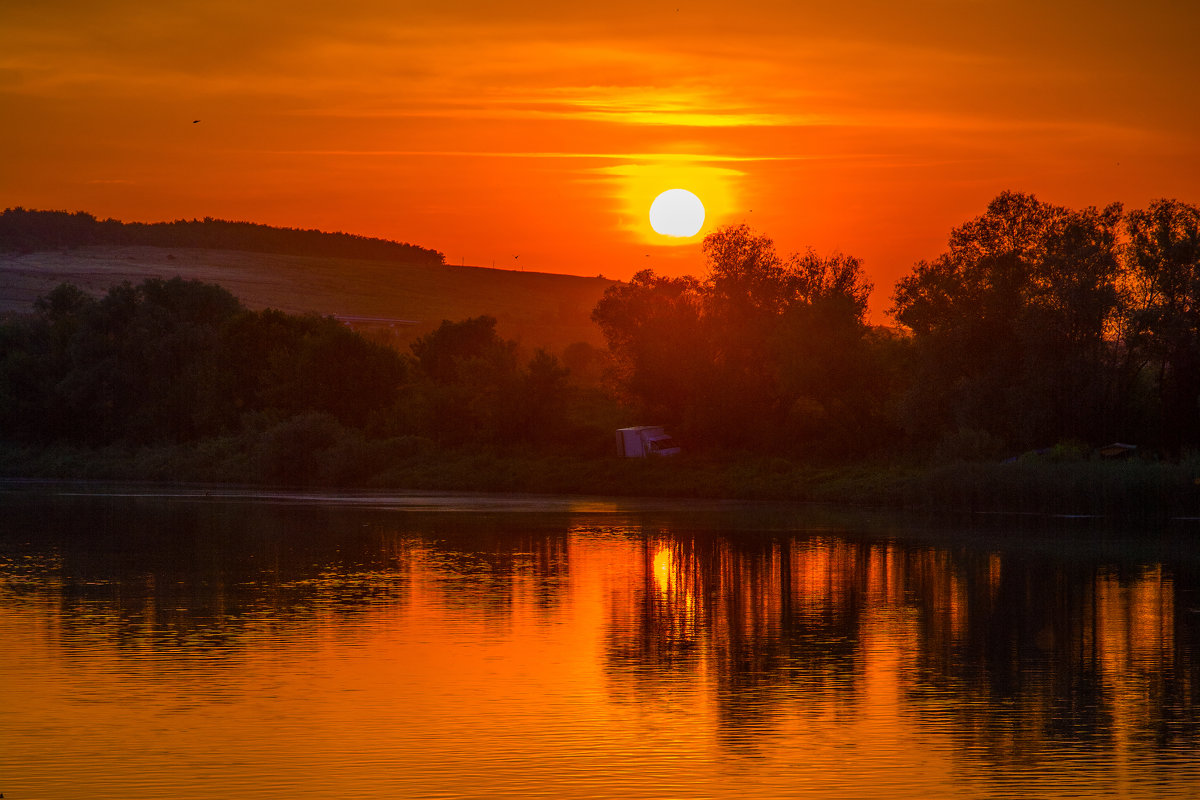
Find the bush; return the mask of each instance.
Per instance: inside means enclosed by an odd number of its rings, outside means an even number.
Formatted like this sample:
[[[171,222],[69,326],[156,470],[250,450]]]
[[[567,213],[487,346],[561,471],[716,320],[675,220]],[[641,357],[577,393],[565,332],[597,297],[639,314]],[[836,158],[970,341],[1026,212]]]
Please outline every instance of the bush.
[[[953,461],[970,461],[996,459],[1005,453],[1005,444],[1003,439],[987,431],[974,428],[958,428],[943,434],[934,451],[935,459],[942,462]]]
[[[309,413],[284,420],[263,431],[254,443],[251,458],[257,480],[268,483],[309,486],[319,484],[332,461],[344,466],[349,456],[347,448],[355,446],[355,439],[361,440],[361,435],[347,430],[332,416],[319,413]],[[335,457],[333,451],[341,450]]]

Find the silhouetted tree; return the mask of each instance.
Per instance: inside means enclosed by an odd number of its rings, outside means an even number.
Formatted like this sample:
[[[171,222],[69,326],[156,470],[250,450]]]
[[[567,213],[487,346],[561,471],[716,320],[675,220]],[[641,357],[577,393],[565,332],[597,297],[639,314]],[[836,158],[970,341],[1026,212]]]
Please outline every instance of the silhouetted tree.
[[[648,271],[639,273],[627,284],[610,287],[593,312],[612,352],[620,385],[647,413],[679,427],[697,441],[717,442],[732,447],[798,452],[811,449],[819,438],[846,444],[845,431],[867,429],[875,415],[865,413],[865,403],[841,394],[862,389],[870,381],[856,370],[867,362],[859,351],[869,348],[864,309],[871,288],[857,259],[839,254],[824,259],[812,252],[780,258],[771,239],[741,225],[719,229],[706,238],[703,245],[709,271],[704,280],[659,277]],[[811,425],[813,409],[821,421]]]
[[[521,377],[520,395],[522,400],[517,421],[519,438],[529,441],[547,443],[560,440],[564,432],[569,390],[567,379],[569,371],[561,365],[558,358],[542,349],[538,349],[528,364]]]
[[[97,301],[71,285],[60,286],[36,302],[34,315],[0,326],[0,412],[5,438],[28,441],[67,441],[85,444],[183,442],[238,429],[247,413],[269,413],[279,418],[308,413],[325,413],[338,424],[364,429],[392,411],[406,370],[400,354],[365,340],[331,318],[298,317],[274,311],[250,312],[221,287],[177,278],[114,286]]]
[[[1044,203],[1029,195],[1006,192],[996,197],[981,216],[952,231],[948,251],[931,262],[922,262],[895,287],[893,315],[912,332],[920,366],[911,397],[910,429],[923,435],[969,428],[985,431],[1012,445],[1026,446],[1072,438],[1094,440],[1120,432],[1111,342],[1105,337],[1120,314],[1116,237],[1122,209],[1117,205],[1076,211]]]
[[[1200,208],[1173,200],[1153,201],[1148,209],[1131,212],[1126,219],[1130,280],[1134,287],[1135,300],[1130,312],[1130,329],[1136,346],[1152,366],[1158,402],[1159,440],[1175,452],[1183,445],[1200,445]]]
[[[887,405],[890,394],[896,390],[897,361],[881,357],[890,340],[886,332],[873,330],[865,321],[870,286],[857,259],[839,254],[823,259],[811,251],[793,259],[789,269],[796,287],[796,300],[784,311],[770,351],[776,366],[780,390],[787,403],[781,429],[794,451],[831,448],[842,454],[860,454],[879,447],[891,431]]]
[[[411,345],[421,379],[411,386],[398,413],[403,419],[399,427],[452,445],[471,444],[509,445],[532,442],[549,445],[565,439],[567,406],[570,395],[566,371],[554,356],[539,349],[525,367],[521,365],[516,342],[498,336],[494,317],[482,316],[455,322],[447,321]]]
[[[445,321],[434,331],[416,340],[410,347],[421,369],[426,376],[439,383],[450,383],[462,378],[465,363],[480,359],[496,363],[501,370],[515,369],[515,343],[501,339],[495,330],[497,320],[493,317],[484,315],[457,322]]]
[[[74,333],[66,344],[66,370],[54,390],[63,415],[58,427],[71,438],[97,443],[126,439],[138,442],[189,439],[211,431],[209,413],[213,405],[223,401],[216,393],[215,348],[219,328],[241,308],[236,298],[220,287],[177,278],[169,280],[151,279],[136,287],[128,283],[114,287],[96,303],[85,307]]]
[[[290,415],[311,411],[326,413],[347,426],[363,429],[393,407],[406,377],[405,364],[396,351],[365,339],[333,318],[306,316],[296,321],[294,328],[298,334],[268,355],[268,366],[262,376],[263,387],[260,394],[266,406]]]
[[[713,378],[706,329],[702,324],[702,297],[699,283],[692,277],[670,278],[655,275],[650,269],[637,273],[627,284],[615,284],[607,289],[591,315],[604,334],[614,361],[615,381],[629,401],[639,404],[642,412],[650,418],[677,425],[690,423],[699,397]]]

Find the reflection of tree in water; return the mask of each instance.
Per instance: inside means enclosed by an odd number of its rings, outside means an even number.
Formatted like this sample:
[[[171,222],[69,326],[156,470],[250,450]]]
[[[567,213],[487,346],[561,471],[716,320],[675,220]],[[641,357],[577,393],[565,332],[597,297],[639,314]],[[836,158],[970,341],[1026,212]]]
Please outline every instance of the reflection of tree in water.
[[[613,694],[660,700],[705,681],[726,745],[739,749],[777,728],[782,715],[802,718],[817,706],[835,715],[852,714],[867,684],[892,688],[908,714],[932,727],[951,728],[973,752],[986,752],[993,763],[1029,766],[1058,756],[1062,743],[1126,753],[1135,741],[1183,756],[1200,740],[1200,662],[1197,658],[1199,614],[1176,613],[1179,592],[1194,592],[1197,581],[1151,565],[1120,571],[1071,554],[1058,557],[823,537],[725,537],[709,534],[649,532],[644,540],[642,582],[610,609],[607,662]]]
[[[10,498],[0,522],[0,570],[0,589],[6,602],[52,601],[59,606],[57,629],[65,651],[93,646],[100,640],[120,651],[194,653],[229,658],[288,627],[330,625],[349,632],[362,612],[383,606],[406,606],[416,573],[428,574],[453,604],[485,614],[509,614],[516,591],[535,608],[551,610],[567,571],[565,526],[559,521],[531,526],[477,519],[474,524],[443,524],[427,517],[356,508],[212,501],[199,496],[189,499],[79,497],[25,502]]]
[[[462,517],[456,517],[453,522],[442,524],[435,518],[426,519],[420,527],[423,543],[418,555],[422,566],[431,570],[441,588],[444,606],[501,617],[508,617],[517,605],[548,613],[559,605],[569,572],[566,522],[557,520],[547,522],[483,517],[465,525]]]
[[[118,649],[187,651],[198,647],[237,653],[247,635],[262,636],[299,618],[349,619],[371,604],[404,602],[407,591],[406,561],[410,543],[357,517],[338,518],[305,508],[195,501],[169,502],[147,498],[80,497],[14,507],[3,525],[3,537],[12,544],[23,540],[27,558],[44,568],[28,580],[9,583],[23,593],[57,597],[63,647],[84,646],[102,637]]]
[[[1035,558],[964,551],[955,554],[950,570],[933,564],[928,553],[910,569],[922,614],[919,673],[907,688],[914,708],[929,719],[950,714],[965,746],[982,749],[993,763],[1032,766],[1058,758],[1065,747],[1126,755],[1133,747],[1151,744],[1163,762],[1190,755],[1200,736],[1200,671],[1194,615],[1177,608],[1177,597],[1194,591],[1196,577],[1173,573],[1159,564],[1119,568],[1084,560]]]
[[[841,540],[783,541],[753,537],[734,543],[713,534],[678,535],[652,534],[645,538],[643,557],[645,578],[624,609],[613,606],[607,656],[615,693],[627,684],[638,695],[668,696],[687,686],[701,673],[708,672],[716,698],[720,732],[730,746],[738,747],[770,730],[788,695],[821,696],[835,706],[851,702],[856,633],[863,604],[861,580],[855,574],[858,546]]]

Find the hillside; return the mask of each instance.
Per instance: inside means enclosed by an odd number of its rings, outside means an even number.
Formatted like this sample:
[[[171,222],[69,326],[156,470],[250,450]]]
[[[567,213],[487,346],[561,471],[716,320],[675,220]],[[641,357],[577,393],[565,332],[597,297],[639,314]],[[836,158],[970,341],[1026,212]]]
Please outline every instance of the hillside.
[[[139,246],[240,251],[294,255],[370,259],[432,265],[444,264],[442,252],[412,244],[346,233],[282,227],[255,223],[210,218],[151,223],[125,222],[111,218],[100,220],[90,213],[25,209],[17,206],[0,212],[0,252],[25,253],[86,246]]]
[[[149,277],[179,277],[221,284],[253,309],[272,307],[288,312],[412,321],[415,325],[352,321],[353,327],[389,329],[400,345],[436,327],[442,321],[489,314],[498,319],[498,333],[530,347],[545,347],[557,352],[576,340],[602,346],[602,335],[589,318],[592,309],[612,280],[472,267],[405,263],[337,257],[284,255],[223,250],[137,246],[93,246],[15,254],[0,254],[0,312],[28,312],[34,300],[60,283],[68,281],[97,294],[122,281],[139,282]]]

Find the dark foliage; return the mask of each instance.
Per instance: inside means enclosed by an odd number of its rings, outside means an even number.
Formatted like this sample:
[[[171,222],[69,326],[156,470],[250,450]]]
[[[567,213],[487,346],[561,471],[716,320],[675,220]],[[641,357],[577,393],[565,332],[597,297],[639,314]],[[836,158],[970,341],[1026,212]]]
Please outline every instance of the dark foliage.
[[[219,352],[221,373],[231,380],[225,388],[239,410],[274,411],[289,416],[311,411],[327,414],[348,426],[365,428],[388,412],[407,373],[405,362],[391,349],[367,340],[331,318],[312,315],[296,316],[268,309],[259,313],[243,312],[223,329]]]
[[[1041,202],[1030,195],[1005,192],[991,202],[983,215],[952,231],[948,251],[931,262],[922,262],[896,286],[893,314],[910,332],[915,371],[900,419],[917,439],[976,444],[985,450],[1026,449],[1072,440],[1097,445],[1116,440],[1134,442],[1175,454],[1200,444],[1200,216],[1196,207],[1172,201],[1155,201],[1148,210],[1123,215],[1120,206],[1074,210]],[[1129,241],[1119,242],[1122,222]]]
[[[230,294],[218,286],[176,278],[115,286],[98,300],[65,283],[37,302],[34,314],[0,326],[0,427],[8,440],[32,442],[71,442],[84,444],[186,442],[239,429],[246,414],[265,413],[282,416],[322,412],[343,425],[363,427],[392,408],[405,375],[405,363],[396,352],[366,341],[331,318],[290,316],[276,311],[249,312]]]
[[[126,223],[112,219],[100,220],[85,212],[27,210],[19,207],[0,212],[0,251],[23,252],[97,245],[131,246],[136,245],[175,248],[219,249],[282,254],[354,258],[437,265],[444,264],[444,254],[415,245],[343,233],[330,233],[309,229],[282,228],[246,222],[237,222],[209,218],[153,223]]]
[[[413,344],[413,358],[363,338],[332,318],[248,310],[221,287],[176,278],[115,286],[98,299],[66,283],[37,301],[33,313],[0,323],[0,440],[13,447],[93,449],[100,464],[109,458],[102,453],[172,449],[171,463],[137,462],[148,477],[183,475],[296,484],[361,484],[428,447],[531,448],[545,452],[607,452],[612,414],[580,423],[579,397],[595,409],[597,397],[568,380],[568,373],[555,356],[540,350],[523,362],[516,343],[501,339],[490,316],[445,323]],[[225,464],[228,471],[212,475],[213,464]]]
[[[1142,358],[1152,374],[1158,410],[1157,438],[1172,449],[1200,444],[1200,208],[1169,200],[1157,200],[1148,209],[1131,212],[1126,220],[1128,238],[1127,254],[1133,294],[1127,327],[1132,352]]]
[[[780,483],[769,494],[798,497],[790,459],[859,457],[916,450],[942,459],[995,458],[1059,444],[1046,452],[1084,454],[1113,440],[1137,443],[1143,452],[1180,456],[1200,447],[1200,208],[1161,200],[1142,211],[1071,209],[1004,192],[977,218],[952,231],[947,251],[898,282],[892,301],[900,330],[871,327],[865,319],[869,286],[859,260],[847,255],[778,255],[772,241],[741,225],[719,230],[704,240],[707,276],[670,278],[646,271],[610,288],[592,312],[608,343],[608,353],[575,344],[560,359],[543,351],[530,354],[498,334],[492,316],[446,322],[411,345],[411,356],[368,341],[330,318],[249,311],[221,287],[176,279],[115,286],[99,299],[64,284],[37,301],[33,313],[0,322],[0,436],[9,447],[176,448],[198,464],[229,463],[248,479],[295,483],[360,483],[382,475],[414,475],[428,455],[450,452],[474,465],[434,483],[470,488],[469,471],[493,472],[500,453],[598,457],[612,452],[612,429],[639,422],[669,425],[690,453],[731,452],[766,465],[752,480]],[[598,385],[603,377],[617,388],[616,399]],[[524,486],[511,474],[495,486]]]
[[[519,443],[551,444],[564,438],[569,392],[567,373],[556,357],[541,350],[522,368],[515,343],[501,338],[495,331],[496,320],[486,315],[457,322],[444,321],[436,330],[414,342],[411,347],[418,366],[402,415],[406,420],[403,432],[425,436],[446,444],[459,445],[470,443],[501,445]]]
[[[913,332],[918,354],[919,379],[913,386],[912,404],[923,409],[923,425],[984,430],[1014,445],[1028,447],[1070,438],[1094,441],[1133,433],[1119,429],[1120,410],[1109,392],[1112,349],[1105,335],[1120,312],[1116,244],[1120,208],[1072,210],[1043,203],[1028,195],[1005,193],[993,200],[984,215],[951,232],[949,251],[930,263],[920,262],[911,276],[899,281],[894,299],[896,318]]]
[[[864,321],[869,286],[857,259],[839,254],[824,259],[811,252],[784,258],[777,254],[772,241],[742,225],[717,230],[703,241],[710,271],[705,280],[661,277],[644,270],[627,284],[610,287],[592,314],[603,331],[615,362],[614,375],[622,391],[647,417],[675,427],[685,440],[730,449],[799,454],[860,454],[888,433],[880,393],[890,386],[886,368],[874,362],[871,331]]]
[[[892,313],[904,329],[895,333],[865,325],[868,285],[858,260],[848,256],[778,255],[771,240],[741,225],[717,230],[703,242],[709,270],[705,279],[660,277],[647,270],[608,290],[592,314],[609,343],[616,385],[646,418],[672,425],[687,439],[723,448],[789,455],[853,455],[917,448],[944,458],[1002,456],[1070,441],[1093,447],[1115,441],[1139,443],[1145,451],[1176,455],[1200,446],[1200,209],[1174,201],[1156,201],[1146,210],[1124,214],[1119,205],[1077,210],[1045,203],[1030,195],[1004,192],[989,204],[984,214],[951,231],[948,250],[896,284]]]

